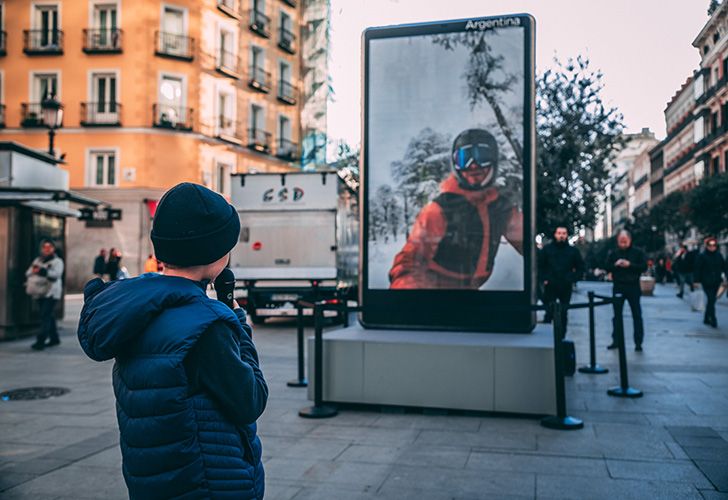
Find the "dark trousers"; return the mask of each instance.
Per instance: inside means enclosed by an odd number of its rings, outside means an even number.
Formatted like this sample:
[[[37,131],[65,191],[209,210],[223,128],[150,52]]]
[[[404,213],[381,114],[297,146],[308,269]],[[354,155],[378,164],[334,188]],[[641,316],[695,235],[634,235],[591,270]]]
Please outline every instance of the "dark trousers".
[[[707,302],[704,317],[704,321],[716,320],[716,314],[715,307],[717,299],[717,293],[720,285],[703,285],[703,290],[707,297]]]
[[[555,283],[551,282],[545,286],[544,293],[544,303],[547,307],[548,317],[551,317],[550,312],[554,302],[559,301],[564,306],[570,304],[573,284],[569,283]],[[562,310],[562,322],[564,335],[566,331],[568,319],[568,310],[564,308]]]
[[[685,284],[688,285],[691,292],[694,290],[693,279],[693,273],[676,273],[676,279],[678,283],[679,295],[682,296],[684,291]]]
[[[641,345],[644,338],[644,329],[640,302],[641,296],[641,291],[639,283],[632,285],[627,285],[615,284],[613,288],[613,295],[619,294],[623,295],[630,307],[633,318],[634,339],[635,345]],[[616,334],[616,316],[624,313],[617,303],[613,304],[615,318],[613,320],[613,332],[612,334],[613,342],[617,343]]]
[[[40,310],[41,328],[39,335],[37,337],[37,344],[44,344],[47,338],[52,342],[56,342],[59,340],[54,309],[58,299],[52,298],[41,298],[39,301]]]

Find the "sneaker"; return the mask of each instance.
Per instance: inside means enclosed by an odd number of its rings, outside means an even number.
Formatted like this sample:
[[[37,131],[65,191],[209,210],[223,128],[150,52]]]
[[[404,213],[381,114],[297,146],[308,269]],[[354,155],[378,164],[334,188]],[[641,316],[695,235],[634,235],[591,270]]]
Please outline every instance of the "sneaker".
[[[610,350],[617,349],[619,347],[617,343],[616,342],[612,342],[611,344],[607,346],[607,349]]]
[[[44,349],[45,345],[41,343],[35,342],[29,347],[34,350],[40,351]]]
[[[643,352],[642,346],[638,344],[638,345],[635,346],[635,352]]]

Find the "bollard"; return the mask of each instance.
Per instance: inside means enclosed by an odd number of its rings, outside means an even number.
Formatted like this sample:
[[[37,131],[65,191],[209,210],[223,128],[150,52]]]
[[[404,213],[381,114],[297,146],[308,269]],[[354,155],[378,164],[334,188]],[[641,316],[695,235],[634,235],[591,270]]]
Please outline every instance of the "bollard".
[[[309,407],[304,408],[299,411],[299,417],[314,419],[329,418],[337,415],[338,411],[334,406],[323,404],[323,341],[322,337],[323,331],[324,308],[318,303],[314,305],[314,326],[315,330],[314,347],[314,362],[315,366],[314,383],[314,405]]]
[[[596,361],[595,330],[595,308],[594,303],[595,293],[592,291],[588,291],[588,301],[589,329],[590,351],[590,361],[589,365],[581,367],[577,370],[581,373],[596,374],[606,374],[609,370],[599,365]]]
[[[297,378],[298,379],[287,382],[287,386],[292,387],[307,387],[308,383],[305,377],[304,370],[304,324],[303,305],[298,302],[297,307],[297,366],[298,371]]]
[[[607,391],[608,395],[616,397],[633,398],[638,398],[643,396],[642,391],[629,386],[627,369],[626,352],[624,333],[623,311],[625,299],[622,295],[618,295],[613,298],[616,300],[615,317],[615,325],[616,341],[618,344],[619,358],[620,386],[611,388]]]
[[[583,421],[577,418],[566,415],[565,386],[563,367],[563,353],[561,345],[565,332],[563,331],[562,308],[565,306],[559,301],[553,303],[552,308],[554,347],[555,377],[557,416],[544,417],[541,421],[541,425],[548,428],[562,430],[574,430],[583,428]]]

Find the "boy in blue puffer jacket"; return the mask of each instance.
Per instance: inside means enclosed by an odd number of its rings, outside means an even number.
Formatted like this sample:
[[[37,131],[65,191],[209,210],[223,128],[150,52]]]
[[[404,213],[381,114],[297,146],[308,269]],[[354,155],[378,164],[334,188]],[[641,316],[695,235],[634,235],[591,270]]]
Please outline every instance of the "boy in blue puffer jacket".
[[[268,393],[244,310],[237,306],[234,310],[206,295],[206,285],[217,277],[226,265],[231,250],[238,241],[240,222],[236,211],[223,197],[199,185],[183,183],[169,190],[161,199],[154,218],[151,237],[157,259],[165,264],[164,275],[146,274],[134,279],[105,283],[98,278],[85,285],[85,300],[78,331],[80,344],[87,355],[98,362],[114,358],[113,379],[125,479],[131,499],[200,498],[262,499],[264,494],[264,475],[255,422],[265,409]]]

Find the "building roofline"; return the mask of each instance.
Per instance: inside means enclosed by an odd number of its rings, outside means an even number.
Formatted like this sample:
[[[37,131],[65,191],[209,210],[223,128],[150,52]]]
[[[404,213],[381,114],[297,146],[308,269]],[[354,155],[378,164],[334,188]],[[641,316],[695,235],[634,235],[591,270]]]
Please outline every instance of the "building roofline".
[[[725,14],[726,9],[728,6],[728,1],[722,0],[715,11],[705,24],[692,43],[695,48],[700,49],[701,41],[707,33],[707,32],[713,25],[715,20],[719,17]]]
[[[693,79],[693,75],[690,75],[681,86],[675,93],[667,103],[664,111],[665,113],[669,107],[685,92],[688,86],[692,83]]]
[[[0,141],[0,151],[12,151],[26,155],[50,164],[56,165],[60,163],[64,163],[62,160],[47,153],[34,149],[28,147],[13,141]]]

